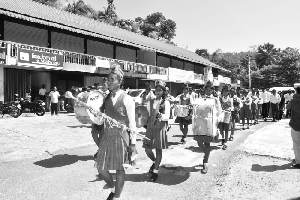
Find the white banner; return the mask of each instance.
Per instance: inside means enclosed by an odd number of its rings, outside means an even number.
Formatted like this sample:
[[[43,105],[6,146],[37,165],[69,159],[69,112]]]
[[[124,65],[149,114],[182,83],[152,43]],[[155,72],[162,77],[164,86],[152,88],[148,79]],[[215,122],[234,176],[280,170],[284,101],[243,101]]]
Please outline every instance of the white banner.
[[[193,83],[194,81],[194,72],[192,71],[188,71],[175,68],[171,68],[170,66],[169,71],[169,81],[173,82],[186,83]]]
[[[95,61],[96,67],[106,68],[110,68],[110,61],[108,60],[104,60],[97,57],[96,58],[96,63]]]

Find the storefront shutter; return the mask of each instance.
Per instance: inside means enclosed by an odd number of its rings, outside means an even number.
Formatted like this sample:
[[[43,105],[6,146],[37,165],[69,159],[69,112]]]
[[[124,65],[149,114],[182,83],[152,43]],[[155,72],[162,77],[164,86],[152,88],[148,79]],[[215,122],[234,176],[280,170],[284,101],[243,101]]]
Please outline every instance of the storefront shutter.
[[[19,94],[19,96],[24,98],[27,91],[30,91],[31,87],[31,71],[25,70],[15,69],[9,68],[5,68],[4,71],[4,98],[5,102],[12,101],[14,98],[14,94]]]
[[[123,60],[127,61],[136,62],[136,50],[134,49],[118,46],[116,48],[116,59]]]
[[[109,58],[113,58],[113,45],[111,44],[106,43],[92,40],[87,40],[87,54],[98,56],[100,56]]]
[[[26,44],[34,45],[43,47],[47,47],[48,45],[48,32],[46,29],[42,29],[26,25],[16,23],[8,21],[4,21],[4,40],[9,41]]]
[[[51,47],[57,49],[65,50],[73,52],[82,53],[84,53],[84,39],[82,38],[71,35],[65,34],[66,33],[51,32]]]

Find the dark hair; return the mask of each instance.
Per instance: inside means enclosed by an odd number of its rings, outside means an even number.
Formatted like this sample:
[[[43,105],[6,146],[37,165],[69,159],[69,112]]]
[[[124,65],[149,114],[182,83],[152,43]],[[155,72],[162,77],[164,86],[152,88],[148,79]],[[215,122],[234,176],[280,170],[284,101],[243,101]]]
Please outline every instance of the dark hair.
[[[165,100],[168,94],[166,88],[160,85],[156,85],[158,86],[155,86],[155,88],[159,87],[163,90],[162,99]]]
[[[295,89],[298,95],[299,93],[300,95],[300,87],[299,87],[295,88]]]

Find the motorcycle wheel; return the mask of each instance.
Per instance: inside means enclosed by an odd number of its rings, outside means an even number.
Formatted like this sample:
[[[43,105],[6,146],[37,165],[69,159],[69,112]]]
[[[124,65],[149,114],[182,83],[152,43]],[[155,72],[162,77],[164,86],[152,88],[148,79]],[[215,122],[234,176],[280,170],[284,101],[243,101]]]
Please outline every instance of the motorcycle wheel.
[[[45,113],[45,108],[41,107],[39,107],[38,109],[37,107],[35,114],[39,116],[43,116]]]
[[[9,115],[15,118],[17,118],[22,114],[20,109],[16,108],[12,108],[9,113]]]

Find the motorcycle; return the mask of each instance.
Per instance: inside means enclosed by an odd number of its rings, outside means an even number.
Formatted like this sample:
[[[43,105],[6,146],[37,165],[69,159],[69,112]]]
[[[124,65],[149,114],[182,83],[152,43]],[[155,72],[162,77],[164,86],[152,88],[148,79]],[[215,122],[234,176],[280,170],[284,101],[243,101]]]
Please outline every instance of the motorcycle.
[[[36,100],[32,102],[28,100],[25,100],[22,98],[18,99],[14,102],[17,102],[17,106],[18,104],[20,109],[20,114],[25,113],[34,113],[39,116],[43,116],[45,113],[45,103],[41,100]]]
[[[7,114],[15,118],[18,118],[20,115],[20,107],[17,107],[19,106],[12,104],[14,103],[4,103],[0,102],[0,115],[1,113],[3,118],[5,114]]]

